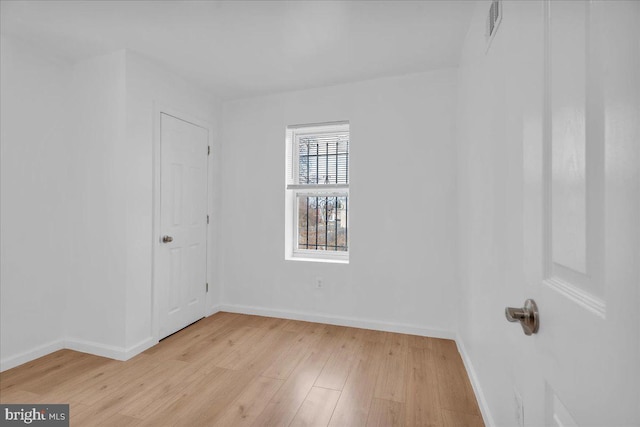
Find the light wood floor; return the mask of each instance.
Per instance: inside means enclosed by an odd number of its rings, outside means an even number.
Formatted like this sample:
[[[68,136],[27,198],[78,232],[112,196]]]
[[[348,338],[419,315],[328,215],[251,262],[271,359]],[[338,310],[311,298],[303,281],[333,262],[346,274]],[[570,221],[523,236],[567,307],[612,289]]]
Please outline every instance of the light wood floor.
[[[68,350],[59,351],[0,374],[0,403],[70,403],[71,426],[107,425],[180,426],[370,426],[483,426],[483,421],[454,341],[272,318],[219,312],[175,334],[126,363]]]

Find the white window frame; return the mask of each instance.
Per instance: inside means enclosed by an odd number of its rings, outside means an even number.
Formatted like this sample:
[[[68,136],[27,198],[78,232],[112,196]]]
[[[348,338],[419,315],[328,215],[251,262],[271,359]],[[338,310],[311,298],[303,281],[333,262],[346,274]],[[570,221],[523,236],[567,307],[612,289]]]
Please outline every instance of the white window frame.
[[[285,201],[287,205],[285,219],[286,223],[285,244],[285,259],[324,262],[349,263],[349,251],[335,251],[298,248],[298,197],[349,197],[349,184],[298,184],[296,180],[299,176],[299,146],[298,142],[300,137],[312,135],[350,132],[349,121],[303,125],[289,126],[286,130],[287,162],[286,193]],[[347,215],[347,230],[349,230],[351,215]],[[351,141],[349,141],[349,152],[351,147]],[[350,163],[350,154],[347,162]]]

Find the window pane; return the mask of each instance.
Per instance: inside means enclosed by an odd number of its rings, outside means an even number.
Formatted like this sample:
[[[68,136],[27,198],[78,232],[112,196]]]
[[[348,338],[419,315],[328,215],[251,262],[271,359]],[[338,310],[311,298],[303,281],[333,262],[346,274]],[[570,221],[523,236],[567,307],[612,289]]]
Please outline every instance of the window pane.
[[[299,184],[349,184],[348,170],[349,150],[349,132],[342,133],[322,134],[308,136],[301,136],[298,140],[298,154]]]
[[[348,215],[348,196],[325,196],[320,195],[316,196],[297,196],[298,216],[298,249],[303,249],[327,251],[348,251],[348,231],[347,227]]]

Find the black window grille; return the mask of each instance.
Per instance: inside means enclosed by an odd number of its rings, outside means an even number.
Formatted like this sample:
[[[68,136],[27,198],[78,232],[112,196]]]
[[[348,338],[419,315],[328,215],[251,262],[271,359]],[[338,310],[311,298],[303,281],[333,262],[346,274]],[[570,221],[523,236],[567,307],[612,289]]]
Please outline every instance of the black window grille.
[[[329,251],[348,251],[348,194],[325,194],[321,192],[316,195],[297,195],[298,221],[298,249]],[[300,135],[297,140],[298,162],[298,184],[327,185],[334,184],[348,186],[349,182],[349,132],[340,132],[321,133],[312,135]]]
[[[298,248],[303,249],[333,251],[348,251],[348,196],[319,195],[317,196],[298,196]]]
[[[348,133],[335,133],[337,134],[317,135],[300,137],[298,141],[298,167],[299,171],[298,184],[349,184],[349,172],[348,168],[349,160],[349,138]]]

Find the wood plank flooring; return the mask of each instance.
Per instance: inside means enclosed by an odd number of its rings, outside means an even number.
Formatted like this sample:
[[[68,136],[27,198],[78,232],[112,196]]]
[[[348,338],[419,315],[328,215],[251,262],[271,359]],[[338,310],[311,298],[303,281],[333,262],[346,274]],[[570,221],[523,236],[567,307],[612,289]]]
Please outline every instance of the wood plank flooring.
[[[68,350],[61,350],[0,374],[0,403],[70,403],[71,426],[340,426],[484,426],[478,406],[454,341],[281,319],[228,313],[217,313],[173,335],[129,361],[121,362]]]

